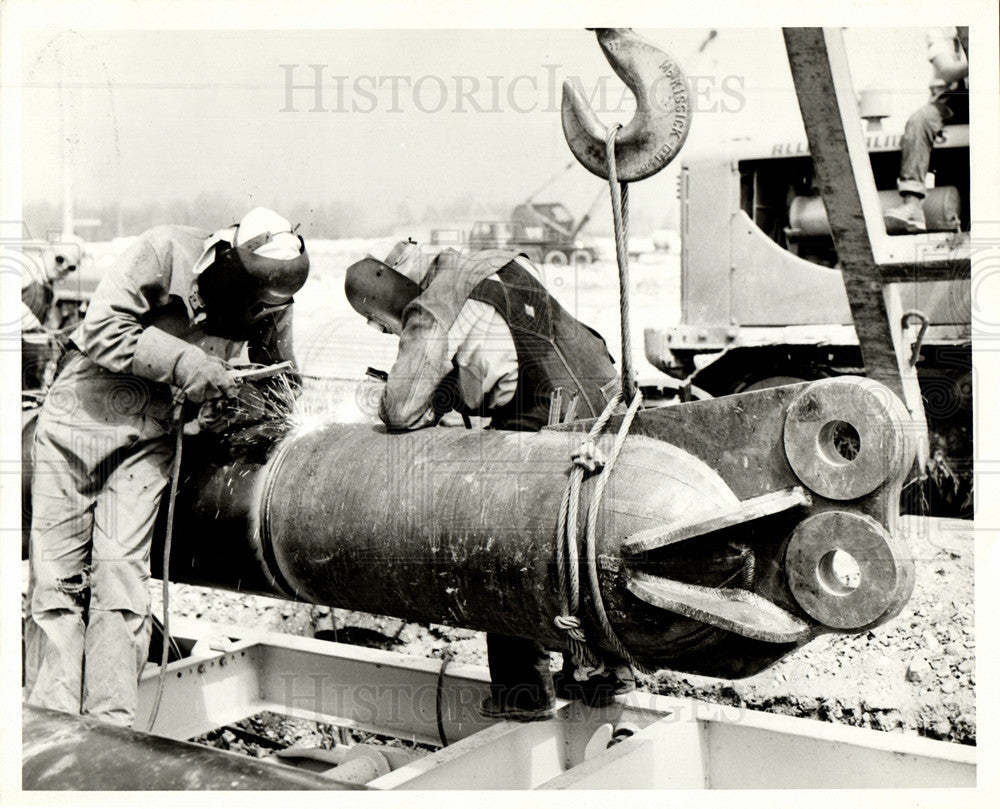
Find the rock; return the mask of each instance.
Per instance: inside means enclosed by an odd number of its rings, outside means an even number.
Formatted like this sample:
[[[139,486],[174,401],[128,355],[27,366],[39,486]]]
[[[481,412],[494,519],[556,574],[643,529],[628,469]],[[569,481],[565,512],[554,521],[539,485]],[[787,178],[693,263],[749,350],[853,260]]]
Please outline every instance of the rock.
[[[966,659],[961,662],[958,666],[959,671],[963,673],[972,673],[975,669],[975,661],[970,659]]]
[[[927,652],[932,654],[940,651],[941,646],[936,636],[932,631],[928,629],[923,634],[924,647]]]
[[[894,661],[887,656],[882,654],[878,654],[870,656],[869,663],[872,668],[880,674],[887,674],[891,672],[894,664]]]
[[[229,746],[233,745],[236,740],[235,734],[228,730],[224,730],[220,738]]]
[[[940,739],[946,739],[950,737],[952,728],[950,720],[944,717],[935,719],[931,725],[931,729]]]
[[[946,678],[942,680],[940,686],[940,690],[945,693],[951,693],[957,688],[957,684],[955,680],[951,678]]]
[[[906,672],[905,679],[910,682],[917,683],[922,682],[927,675],[932,671],[927,659],[921,656],[916,656],[911,660]]]
[[[954,657],[960,657],[964,652],[963,647],[959,643],[951,642],[945,646],[944,650],[947,655]]]

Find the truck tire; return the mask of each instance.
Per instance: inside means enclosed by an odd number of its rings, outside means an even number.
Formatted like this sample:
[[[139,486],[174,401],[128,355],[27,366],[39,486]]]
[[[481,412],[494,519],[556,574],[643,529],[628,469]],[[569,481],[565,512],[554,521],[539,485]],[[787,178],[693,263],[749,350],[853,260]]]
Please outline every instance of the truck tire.
[[[592,263],[593,258],[589,251],[585,250],[574,250],[570,256],[570,262],[574,265],[588,265]]]
[[[546,252],[543,259],[543,263],[555,266],[564,266],[569,262],[566,254],[564,251],[557,249]]]

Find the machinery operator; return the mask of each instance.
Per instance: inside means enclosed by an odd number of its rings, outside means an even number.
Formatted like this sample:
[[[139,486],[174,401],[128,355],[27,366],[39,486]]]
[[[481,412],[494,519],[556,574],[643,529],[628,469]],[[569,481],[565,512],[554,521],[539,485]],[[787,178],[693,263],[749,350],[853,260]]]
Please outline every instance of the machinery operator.
[[[927,57],[933,69],[933,77],[930,86],[930,100],[907,119],[901,146],[901,167],[897,185],[903,200],[903,204],[885,212],[884,217],[888,233],[906,232],[915,233],[927,231],[926,220],[922,206],[927,193],[925,178],[928,172],[933,145],[941,137],[945,124],[969,124],[968,52],[969,44],[969,27],[929,28],[927,35]]]
[[[537,431],[550,422],[599,416],[620,382],[602,336],[570,315],[545,289],[534,266],[522,255],[496,249],[463,256],[453,249],[426,250],[410,240],[391,245],[382,244],[346,270],[345,291],[350,304],[376,328],[400,337],[397,359],[387,377],[379,409],[380,417],[389,429],[410,430],[435,425],[453,408],[466,417],[490,417],[490,429]],[[634,675],[625,663],[579,682],[568,655],[555,679],[549,671],[549,654],[536,641],[488,633],[487,641],[492,693],[481,708],[487,717],[521,720],[545,719],[553,714],[555,696],[584,699],[593,704],[604,704],[634,688]]]
[[[128,726],[135,721],[138,678],[147,656],[151,627],[148,584],[151,540],[161,498],[169,480],[180,404],[237,395],[238,377],[230,363],[246,348],[249,361],[269,365],[293,359],[291,336],[291,298],[307,280],[309,261],[303,240],[281,215],[256,207],[237,224],[211,234],[192,227],[160,226],[143,233],[100,281],[82,324],[71,334],[72,346],[41,408],[35,435],[30,544],[30,615],[25,630],[25,679],[29,703]]]

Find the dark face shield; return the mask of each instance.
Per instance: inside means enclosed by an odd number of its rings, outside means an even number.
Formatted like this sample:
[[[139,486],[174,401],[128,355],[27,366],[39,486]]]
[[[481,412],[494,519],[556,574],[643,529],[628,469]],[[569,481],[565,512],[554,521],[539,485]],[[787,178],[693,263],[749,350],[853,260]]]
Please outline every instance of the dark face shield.
[[[402,314],[407,305],[421,293],[420,286],[405,276],[390,268],[382,262],[371,257],[367,257],[349,266],[345,274],[345,294],[351,306],[368,320],[369,324],[387,333],[399,334],[402,330]]]
[[[243,341],[254,326],[272,316],[276,317],[293,304],[292,294],[304,284],[308,274],[308,257],[304,252],[296,259],[284,261],[260,257],[245,249],[221,244],[216,247],[215,261],[198,277],[198,293],[205,305],[206,314],[205,329],[210,334]]]

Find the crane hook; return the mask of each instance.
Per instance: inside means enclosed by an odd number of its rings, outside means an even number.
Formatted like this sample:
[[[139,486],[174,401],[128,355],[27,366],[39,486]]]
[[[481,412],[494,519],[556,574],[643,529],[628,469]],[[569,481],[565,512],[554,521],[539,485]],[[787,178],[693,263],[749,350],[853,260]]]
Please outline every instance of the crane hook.
[[[614,144],[618,181],[625,182],[637,181],[653,175],[673,160],[686,139],[691,124],[691,110],[686,79],[677,61],[666,51],[627,28],[594,28],[600,46],[611,67],[634,94],[638,106],[632,120],[620,130]],[[593,174],[608,180],[606,153],[606,130],[581,92],[570,80],[563,83],[562,121],[565,137],[574,156]]]

